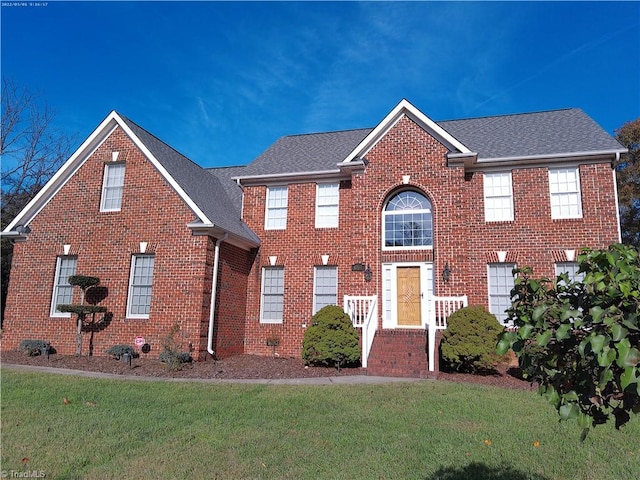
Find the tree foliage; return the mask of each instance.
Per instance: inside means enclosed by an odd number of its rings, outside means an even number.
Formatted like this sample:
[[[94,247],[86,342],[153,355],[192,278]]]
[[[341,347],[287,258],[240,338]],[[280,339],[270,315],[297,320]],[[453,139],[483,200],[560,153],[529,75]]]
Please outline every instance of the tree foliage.
[[[634,245],[640,248],[640,118],[626,123],[615,132],[616,139],[629,150],[628,154],[624,155],[616,165],[621,226],[623,243]]]
[[[632,412],[640,413],[640,262],[638,250],[631,246],[616,244],[604,250],[583,250],[578,259],[584,278],[582,282],[571,281],[567,274],[560,275],[554,284],[547,279],[533,279],[530,268],[519,269],[512,294],[512,307],[506,312],[518,330],[503,333],[498,343],[498,353],[504,353],[512,348],[532,380],[539,383],[539,393],[547,398],[557,410],[561,419],[576,419],[583,430],[582,438],[585,438],[590,428],[606,422],[613,416],[617,429],[628,421]]]
[[[1,175],[1,229],[5,228],[21,210],[38,192],[59,168],[69,155],[74,139],[60,132],[54,128],[55,113],[46,104],[41,102],[38,96],[15,84],[12,80],[3,78],[1,97],[0,154],[2,158]],[[9,240],[2,238],[1,249],[2,264],[1,269],[2,315],[3,317],[11,264],[12,246]]]

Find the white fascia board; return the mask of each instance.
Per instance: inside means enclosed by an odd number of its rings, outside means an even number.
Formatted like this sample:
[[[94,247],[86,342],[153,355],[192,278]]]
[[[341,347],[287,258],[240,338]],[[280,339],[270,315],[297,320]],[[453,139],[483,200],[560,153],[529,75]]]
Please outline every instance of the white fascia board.
[[[345,159],[342,163],[348,163],[359,157],[365,156],[386,133],[401,119],[403,115],[407,115],[450,149],[467,154],[472,152],[469,149],[442,128],[404,98],[355,148]]]
[[[231,179],[240,185],[259,185],[277,183],[297,183],[310,182],[318,180],[322,180],[348,178],[339,168],[335,170],[313,171],[276,174],[270,174],[247,176],[234,177]]]
[[[204,213],[173,178],[160,162],[155,157],[147,148],[143,143],[117,114],[116,115],[118,122],[121,127],[134,143],[143,153],[181,198],[192,210],[202,223],[208,224],[212,223]]]
[[[620,150],[593,151],[535,155],[492,158],[481,159],[475,161],[470,165],[464,165],[469,171],[480,170],[493,167],[503,168],[509,166],[516,168],[538,167],[547,165],[551,166],[574,165],[580,163],[601,163],[605,161],[613,162],[617,155],[628,152],[625,148]]]
[[[80,146],[27,205],[25,206],[5,229],[5,233],[13,230],[16,226],[21,224],[26,225],[38,214],[84,163],[111,133],[116,127],[118,115],[113,110],[94,131]]]
[[[257,243],[240,236],[232,233],[222,228],[210,223],[206,224],[198,222],[192,222],[186,225],[187,227],[192,230],[192,235],[197,236],[210,236],[217,238],[225,237],[225,242],[238,247],[244,250],[248,250],[259,247],[261,243]]]

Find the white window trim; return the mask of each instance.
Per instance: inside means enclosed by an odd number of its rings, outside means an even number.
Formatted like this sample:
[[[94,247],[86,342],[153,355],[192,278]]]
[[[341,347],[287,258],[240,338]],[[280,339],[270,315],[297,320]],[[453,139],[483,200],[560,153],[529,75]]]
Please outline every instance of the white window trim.
[[[394,193],[383,205],[383,208],[381,218],[382,225],[381,226],[382,231],[381,240],[381,249],[384,251],[408,251],[429,250],[433,250],[433,246],[435,239],[435,225],[433,209],[433,204],[422,191],[413,190],[426,198],[431,205],[431,209],[426,209],[412,210],[412,213],[431,213],[431,236],[432,244],[429,246],[387,246],[385,239],[386,232],[385,228],[387,215],[391,216],[395,214],[399,214],[398,211],[387,212],[386,208],[387,204],[398,194],[402,193],[402,191]],[[412,191],[410,188],[406,190]]]
[[[340,182],[331,182],[329,183],[320,183],[316,184],[316,198],[315,221],[315,228],[335,228],[339,227],[339,198]],[[320,194],[321,186],[335,186],[337,200],[335,204],[333,203],[320,205]],[[321,224],[320,219],[320,207],[331,207],[335,205],[336,211],[335,216],[329,217],[321,217],[330,219],[331,221],[326,224]]]
[[[55,274],[50,308],[50,316],[53,317],[63,318],[67,318],[71,317],[71,312],[61,312],[57,310],[57,304],[54,304],[58,296],[58,288],[61,264],[63,258],[76,258],[76,270],[77,268],[77,257],[73,256],[58,256],[56,260]]]
[[[123,177],[123,182],[122,186],[114,187],[107,187],[108,172],[112,166],[122,166],[125,170],[126,175],[126,167],[124,163],[120,162],[118,163],[109,163],[105,164],[103,175],[103,180],[101,193],[100,208],[100,212],[114,212],[121,211],[122,206],[122,202],[124,190],[124,174]],[[116,208],[105,208],[106,197],[106,193],[108,188],[112,189],[119,188],[120,190],[120,207]]]
[[[151,287],[153,292],[153,276],[155,276],[155,255],[138,253],[131,255],[130,270],[130,275],[129,279],[127,300],[126,311],[126,319],[148,319],[150,314],[134,314],[130,311],[132,304],[133,289],[133,285],[135,265],[135,260],[137,257],[141,257],[145,256],[150,257],[154,257],[154,272],[152,276],[152,282]],[[151,304],[149,306],[151,309]]]
[[[279,266],[274,267],[262,267],[261,281],[260,292],[260,318],[259,320],[261,324],[283,324],[283,318],[277,319],[264,319],[264,302],[265,296],[264,292],[265,278],[265,274],[267,270],[279,269],[282,271],[283,283],[283,290],[281,296],[282,300],[283,312],[283,317],[284,315],[284,274],[285,276],[284,267]]]
[[[321,266],[314,266],[313,289],[313,308],[312,315],[315,315],[319,309],[317,307],[317,298],[318,294],[316,288],[317,290],[317,272],[320,270],[327,270],[331,268],[335,274],[335,281],[336,289],[335,300],[334,304],[338,306],[338,270],[337,266],[331,265]]]
[[[267,187],[266,193],[265,204],[265,219],[264,226],[265,230],[285,230],[287,226],[288,214],[288,185],[273,185]],[[283,226],[274,227],[269,225],[270,215],[271,210],[275,209],[275,207],[270,207],[269,203],[270,197],[269,199],[270,193],[275,189],[285,189],[287,197],[286,203],[284,208],[285,212],[285,217]],[[284,207],[278,207],[280,209]]]
[[[513,326],[511,321],[507,321],[503,322],[498,316],[498,315],[491,311],[491,296],[492,298],[491,290],[491,286],[490,279],[491,281],[490,270],[491,265],[505,266],[504,267],[510,266],[512,270],[517,268],[517,263],[505,262],[503,263],[491,263],[487,264],[487,289],[488,311],[497,317],[501,325],[506,326]],[[515,277],[512,275],[514,283],[515,283]]]
[[[582,196],[580,176],[580,169],[577,167],[569,167],[549,168],[548,173],[549,195],[551,215],[552,219],[578,219],[583,218],[582,201]],[[552,175],[557,172],[562,170],[574,170],[576,175],[576,181],[577,191],[565,192],[559,192],[553,193],[551,189],[552,181]],[[552,200],[554,195],[573,194],[577,194],[578,199],[577,204],[578,213],[574,215],[562,216],[555,215]]]
[[[507,222],[514,221],[514,207],[513,190],[512,171],[507,172],[487,172],[483,173],[483,188],[484,202],[485,222],[489,223],[496,222]],[[502,218],[496,218],[488,219],[488,213],[489,209],[487,200],[490,199],[506,198],[508,196],[502,195],[493,195],[489,196],[487,193],[487,177],[490,176],[504,175],[508,174],[509,190],[510,214],[508,217]]]

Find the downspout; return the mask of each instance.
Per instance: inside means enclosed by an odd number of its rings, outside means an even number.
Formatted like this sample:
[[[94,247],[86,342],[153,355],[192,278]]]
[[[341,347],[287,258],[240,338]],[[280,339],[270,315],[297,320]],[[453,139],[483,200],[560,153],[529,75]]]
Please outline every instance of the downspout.
[[[622,243],[621,227],[619,205],[618,193],[617,182],[617,166],[619,162],[620,158],[620,153],[616,152],[615,160],[613,164],[613,179],[615,198],[615,205],[617,221],[618,233],[618,243]]]
[[[215,308],[217,292],[217,282],[219,262],[219,256],[220,244],[227,238],[228,234],[226,233],[220,238],[216,239],[214,254],[214,259],[212,281],[212,286],[210,308],[208,333],[207,350],[210,355],[215,356],[215,352],[213,348],[213,339],[215,319]]]

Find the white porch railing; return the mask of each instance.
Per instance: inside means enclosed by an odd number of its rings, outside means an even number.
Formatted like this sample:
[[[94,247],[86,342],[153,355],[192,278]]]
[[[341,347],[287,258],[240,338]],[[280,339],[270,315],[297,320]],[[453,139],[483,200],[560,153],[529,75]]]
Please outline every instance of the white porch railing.
[[[430,299],[428,329],[428,355],[429,371],[434,371],[435,357],[435,339],[437,330],[443,330],[447,328],[447,320],[450,315],[461,308],[468,306],[468,301],[467,296],[462,296],[458,297],[433,297]]]
[[[362,367],[366,368],[369,355],[378,325],[377,304],[377,296],[344,296],[344,311],[348,314],[352,321],[354,327],[362,329],[362,352],[361,359]]]
[[[354,326],[362,329],[362,355],[361,359],[362,367],[367,368],[368,358],[378,326],[377,296],[344,296],[344,310],[350,317]],[[468,306],[467,295],[457,297],[431,297],[428,309],[428,319],[426,327],[428,331],[428,341],[429,371],[435,371],[435,338],[437,330],[443,330],[447,328],[447,320],[450,315],[461,308]]]

